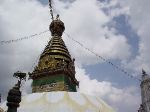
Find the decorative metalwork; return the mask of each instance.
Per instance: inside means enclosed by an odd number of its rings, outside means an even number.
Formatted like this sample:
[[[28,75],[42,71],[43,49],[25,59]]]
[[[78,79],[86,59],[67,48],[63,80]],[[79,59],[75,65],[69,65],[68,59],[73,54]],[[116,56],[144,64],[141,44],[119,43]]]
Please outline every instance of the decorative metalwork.
[[[60,91],[76,91],[76,86],[80,85],[79,84],[75,77],[75,69],[74,62],[75,60],[71,58],[71,56],[64,42],[61,37],[65,29],[64,23],[60,20],[59,15],[57,15],[56,19],[52,21],[49,28],[51,32],[52,36],[51,40],[49,41],[47,46],[45,48],[39,60],[38,65],[37,65],[32,73],[29,73],[29,76],[32,80],[33,78],[32,91],[35,92]],[[64,78],[60,79],[58,81],[57,77],[62,77]],[[46,79],[53,79],[54,77],[54,81],[48,80]],[[64,77],[67,77],[66,80]]]
[[[17,108],[19,107],[19,103],[21,102],[21,90],[20,92],[21,81],[26,79],[26,73],[23,73],[19,71],[15,73],[14,74],[13,76],[19,79],[17,84],[15,84],[15,86],[11,89],[10,90],[8,93],[7,102],[8,109],[7,112],[17,112]]]
[[[49,0],[49,4],[50,12],[52,19],[51,17],[52,21],[54,19],[53,14],[52,2],[53,1]]]
[[[64,23],[59,19],[58,20],[59,16],[57,14],[57,19],[52,21],[49,27],[50,31],[51,31],[51,35],[54,36],[60,36],[61,37],[65,29]]]
[[[15,72],[17,73],[14,73],[13,77],[19,78],[18,79],[18,85],[20,89],[21,83],[22,80],[26,80],[26,73],[23,73],[19,71]]]

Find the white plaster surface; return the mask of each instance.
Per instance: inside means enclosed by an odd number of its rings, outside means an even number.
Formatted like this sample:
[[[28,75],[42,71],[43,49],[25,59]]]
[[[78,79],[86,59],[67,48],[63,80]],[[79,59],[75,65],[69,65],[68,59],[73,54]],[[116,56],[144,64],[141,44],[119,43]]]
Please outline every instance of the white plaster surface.
[[[96,97],[87,95],[82,93],[76,92],[64,92],[60,91],[62,92],[52,92],[34,93],[30,94],[26,96],[23,96],[22,100],[20,104],[20,107],[18,108],[18,112],[116,112],[102,100]],[[6,111],[7,109],[6,102],[0,106],[0,107],[4,109]]]

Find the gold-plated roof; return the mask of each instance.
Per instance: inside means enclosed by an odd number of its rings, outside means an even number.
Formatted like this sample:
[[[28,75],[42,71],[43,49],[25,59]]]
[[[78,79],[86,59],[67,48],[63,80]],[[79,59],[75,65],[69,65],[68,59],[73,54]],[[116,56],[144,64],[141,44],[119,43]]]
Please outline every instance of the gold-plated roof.
[[[41,55],[41,59],[46,56],[51,56],[57,58],[58,55],[60,59],[68,60],[69,61],[70,60],[71,62],[71,57],[68,50],[65,45],[64,42],[61,37],[55,36],[54,35],[46,47],[44,51]]]
[[[56,20],[53,20],[50,25],[49,28],[50,32],[51,30],[51,35],[54,36],[62,36],[63,33],[65,29],[64,23],[58,18],[60,17],[57,17]]]
[[[38,72],[43,70],[45,69],[49,69],[49,70],[53,69],[57,69],[59,67],[57,66],[62,66],[62,64],[66,64],[66,65],[73,62],[74,60],[71,59],[71,56],[61,36],[65,29],[64,23],[58,18],[57,19],[52,21],[49,27],[49,28],[51,32],[52,37],[48,44],[45,48],[43,52],[40,57],[38,65],[36,66],[34,72],[35,72],[39,73]]]
[[[38,65],[35,69],[35,70],[37,69],[38,71],[42,71],[41,70],[50,68],[51,69],[56,69],[63,64],[71,63],[73,60],[72,61],[71,56],[69,52],[64,43],[64,42],[61,37],[55,36],[53,36],[46,47],[45,48],[45,49],[41,55]]]

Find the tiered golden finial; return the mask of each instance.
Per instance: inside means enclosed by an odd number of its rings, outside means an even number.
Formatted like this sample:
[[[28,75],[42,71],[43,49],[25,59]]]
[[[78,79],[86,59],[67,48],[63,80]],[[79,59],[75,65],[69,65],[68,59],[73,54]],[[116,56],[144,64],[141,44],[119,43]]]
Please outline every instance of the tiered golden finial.
[[[49,28],[51,32],[52,37],[41,56],[38,64],[35,68],[35,70],[30,74],[30,78],[34,79],[33,80],[33,85],[32,83],[33,88],[33,92],[55,91],[76,91],[76,86],[80,85],[79,84],[75,77],[75,70],[74,63],[74,59],[72,59],[70,54],[64,42],[61,37],[65,29],[64,23],[59,19],[59,15],[57,15],[56,19],[52,21]]]

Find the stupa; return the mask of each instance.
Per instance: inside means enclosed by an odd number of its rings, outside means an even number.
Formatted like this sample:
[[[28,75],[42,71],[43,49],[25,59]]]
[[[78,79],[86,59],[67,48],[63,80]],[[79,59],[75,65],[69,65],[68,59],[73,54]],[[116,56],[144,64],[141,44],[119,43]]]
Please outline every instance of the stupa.
[[[76,92],[76,86],[79,86],[79,82],[76,80],[75,75],[75,69],[74,62],[75,60],[71,58],[71,55],[70,55],[68,50],[65,45],[64,41],[62,39],[62,34],[65,29],[64,23],[60,20],[58,16],[57,16],[56,20],[53,20],[49,28],[51,32],[52,37],[41,56],[39,60],[39,62],[34,71],[30,74],[30,78],[33,79],[32,88],[32,92],[41,92],[60,91],[65,91]]]
[[[111,107],[106,104],[103,100],[98,97],[87,95],[79,92],[78,93],[76,88],[79,86],[79,83],[75,77],[75,68],[74,63],[75,59],[72,59],[70,54],[62,38],[62,35],[65,29],[64,23],[58,17],[52,21],[49,28],[51,32],[52,37],[49,42],[44,51],[41,55],[38,64],[35,68],[33,72],[29,74],[30,78],[33,80],[32,87],[32,94],[26,95],[27,96],[22,96],[22,99],[19,107],[16,112],[115,112]],[[6,101],[0,107],[5,111],[7,111]]]

